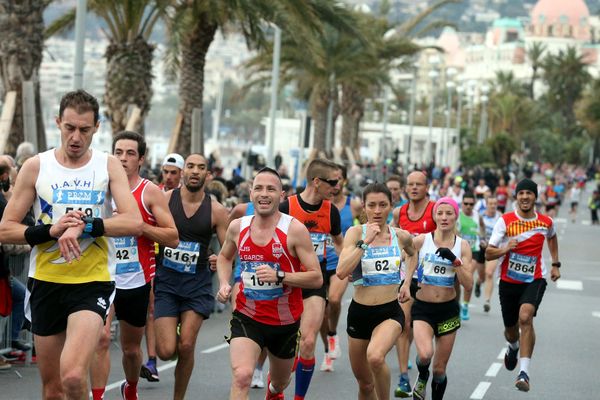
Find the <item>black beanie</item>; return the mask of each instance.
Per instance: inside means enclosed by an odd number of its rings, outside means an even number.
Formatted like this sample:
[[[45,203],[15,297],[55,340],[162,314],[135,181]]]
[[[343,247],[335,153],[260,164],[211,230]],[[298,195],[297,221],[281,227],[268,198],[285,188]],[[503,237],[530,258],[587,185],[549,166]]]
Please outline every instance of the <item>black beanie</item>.
[[[525,178],[522,180],[517,184],[515,194],[517,194],[522,190],[527,190],[533,192],[536,198],[538,197],[538,191],[537,184],[533,181],[531,179]]]

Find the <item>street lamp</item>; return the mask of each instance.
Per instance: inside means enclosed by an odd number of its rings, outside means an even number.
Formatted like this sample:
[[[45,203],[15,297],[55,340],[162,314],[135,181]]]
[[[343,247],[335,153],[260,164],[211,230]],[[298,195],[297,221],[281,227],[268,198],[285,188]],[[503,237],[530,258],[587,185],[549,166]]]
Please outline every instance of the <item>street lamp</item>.
[[[440,75],[434,68],[427,74],[431,81],[431,85],[429,107],[429,130],[427,142],[427,155],[426,162],[431,163],[433,160],[433,154],[432,150],[433,144],[432,137],[434,108],[436,85],[435,79]],[[432,58],[428,61],[433,65],[437,64],[436,58]]]
[[[281,47],[281,30],[278,26],[274,25],[274,45],[273,58],[271,82],[270,121],[270,125],[267,150],[267,163],[274,167],[274,148],[275,126],[276,118],[277,98],[279,86],[280,61]]]
[[[456,144],[456,159],[457,165],[461,160],[461,128],[462,108],[462,104],[463,94],[465,90],[462,85],[456,88],[458,99],[458,103],[456,121],[456,133],[457,137]]]
[[[483,85],[480,90],[482,94],[480,98],[481,102],[481,107],[482,107],[480,123],[478,135],[478,144],[482,144],[487,138],[487,105],[489,98],[487,95],[490,89],[488,85]]]
[[[469,107],[468,115],[468,119],[467,124],[469,131],[471,130],[472,126],[473,108],[474,104],[473,105],[474,99],[474,88],[476,84],[475,80],[471,80],[467,82],[468,109]]]
[[[411,88],[410,106],[409,113],[409,129],[407,149],[407,165],[410,169],[411,158],[412,140],[414,126],[415,106],[416,95],[417,85],[417,75],[419,66],[418,62],[413,65],[413,76]]]
[[[446,127],[443,138],[442,147],[442,152],[443,166],[447,166],[449,161],[449,150],[448,152],[449,144],[450,128],[451,124],[452,104],[452,90],[457,86],[453,81],[449,81],[446,83],[447,95],[446,118]]]

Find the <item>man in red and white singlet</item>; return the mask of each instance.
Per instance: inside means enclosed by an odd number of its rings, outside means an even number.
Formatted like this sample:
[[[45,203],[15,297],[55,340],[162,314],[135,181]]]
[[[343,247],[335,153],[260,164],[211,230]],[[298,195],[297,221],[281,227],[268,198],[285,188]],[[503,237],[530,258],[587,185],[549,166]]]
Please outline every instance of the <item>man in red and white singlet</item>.
[[[504,334],[508,342],[508,348],[504,361],[507,370],[513,370],[519,360],[520,370],[515,386],[522,391],[528,391],[530,387],[529,380],[529,365],[535,342],[535,333],[533,325],[533,319],[542,300],[547,283],[545,278],[547,271],[542,255],[544,240],[548,241],[548,247],[552,260],[551,278],[553,282],[560,278],[560,269],[561,264],[558,260],[558,242],[552,218],[535,212],[535,201],[538,195],[537,184],[529,179],[524,179],[517,184],[516,190],[517,210],[502,216],[495,225],[486,252],[487,260],[499,259],[501,274],[499,289],[499,295],[505,329]],[[520,359],[516,360],[520,348]]]
[[[161,190],[151,182],[139,176],[139,169],[144,161],[146,150],[146,142],[140,134],[130,131],[123,131],[116,135],[113,141],[113,154],[118,158],[126,172],[131,191],[136,201],[144,222],[141,236],[114,237],[116,269],[115,279],[116,293],[113,305],[115,315],[119,321],[121,346],[123,350],[122,362],[126,380],[120,388],[123,399],[137,399],[137,386],[142,360],[141,343],[145,328],[152,279],[155,273],[155,242],[176,247],[179,241],[176,227],[168,207],[167,201]],[[111,313],[105,325],[93,363],[91,376],[93,399],[98,400],[102,398],[108,378],[110,363],[109,356]]]
[[[280,212],[279,205],[283,198],[282,184],[277,172],[269,168],[263,168],[254,178],[251,196],[256,214],[236,219],[229,226],[217,263],[220,287],[216,300],[225,303],[231,295],[232,289],[231,285],[232,265],[237,251],[241,261],[241,284],[231,322],[230,347],[233,379],[229,399],[247,399],[254,367],[263,348],[268,350],[270,370],[266,399],[283,399],[283,392],[289,383],[295,357],[301,316],[303,309],[302,288],[319,288],[322,284],[322,276],[318,259],[314,251],[310,236],[306,227],[296,219]]]
[[[433,232],[436,228],[436,224],[433,218],[433,210],[435,202],[429,200],[427,196],[429,189],[426,175],[420,171],[413,171],[407,176],[406,187],[407,196],[410,201],[401,207],[393,210],[393,225],[407,231],[414,236],[421,234]],[[400,370],[399,383],[395,391],[395,397],[408,397],[412,395],[408,374],[409,350],[412,339],[411,316],[411,311],[414,300],[415,294],[418,289],[418,283],[416,277],[412,277],[411,290],[412,295],[410,299],[400,305],[405,315],[405,328],[398,340],[396,346]],[[403,262],[402,269],[407,268]]]

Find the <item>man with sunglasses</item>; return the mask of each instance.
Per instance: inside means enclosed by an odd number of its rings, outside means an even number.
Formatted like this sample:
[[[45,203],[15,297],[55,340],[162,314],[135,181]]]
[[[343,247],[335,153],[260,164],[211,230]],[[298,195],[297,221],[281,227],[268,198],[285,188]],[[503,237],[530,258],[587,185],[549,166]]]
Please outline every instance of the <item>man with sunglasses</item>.
[[[485,279],[485,269],[484,265],[485,259],[485,252],[481,251],[480,244],[481,237],[485,237],[485,228],[481,225],[479,216],[474,210],[476,201],[475,196],[472,192],[466,192],[463,196],[462,204],[458,222],[459,236],[468,241],[470,245],[472,253],[472,260],[473,264],[470,271],[478,271],[478,279],[475,284],[476,287],[475,292],[476,297],[480,297],[480,288]],[[463,295],[463,302],[461,306],[461,319],[465,321],[470,319],[469,304],[472,294],[472,289],[469,290],[465,289]]]
[[[307,184],[306,188],[302,193],[290,197],[280,205],[280,211],[289,214],[304,224],[310,233],[314,249],[319,259],[324,281],[323,286],[318,289],[303,289],[303,299],[304,309],[301,319],[300,329],[301,333],[300,348],[296,366],[295,379],[295,399],[300,400],[305,398],[315,367],[315,348],[318,334],[323,320],[325,309],[328,283],[326,277],[326,243],[329,235],[338,254],[344,241],[341,233],[341,218],[338,210],[331,201],[339,181],[339,167],[333,162],[322,159],[314,159],[308,166],[306,172]]]

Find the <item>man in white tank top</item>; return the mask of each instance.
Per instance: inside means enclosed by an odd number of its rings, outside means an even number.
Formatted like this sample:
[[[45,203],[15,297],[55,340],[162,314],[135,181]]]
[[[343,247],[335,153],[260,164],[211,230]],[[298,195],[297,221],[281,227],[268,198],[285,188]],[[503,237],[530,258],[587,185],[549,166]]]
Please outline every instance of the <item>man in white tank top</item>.
[[[17,179],[12,200],[8,203],[0,227],[0,234],[3,243],[30,244],[32,248],[26,308],[35,338],[38,364],[43,385],[43,398],[81,399],[87,397],[88,389],[87,378],[92,357],[114,294],[114,277],[110,268],[114,265],[114,248],[109,237],[141,234],[142,220],[136,203],[128,188],[127,178],[119,161],[114,157],[90,149],[93,136],[99,126],[99,108],[97,100],[84,90],[67,93],[62,99],[56,123],[61,133],[61,147],[34,156],[25,162]],[[29,228],[21,223],[22,219],[33,205],[37,225]],[[120,214],[112,216],[111,198],[115,201]]]

